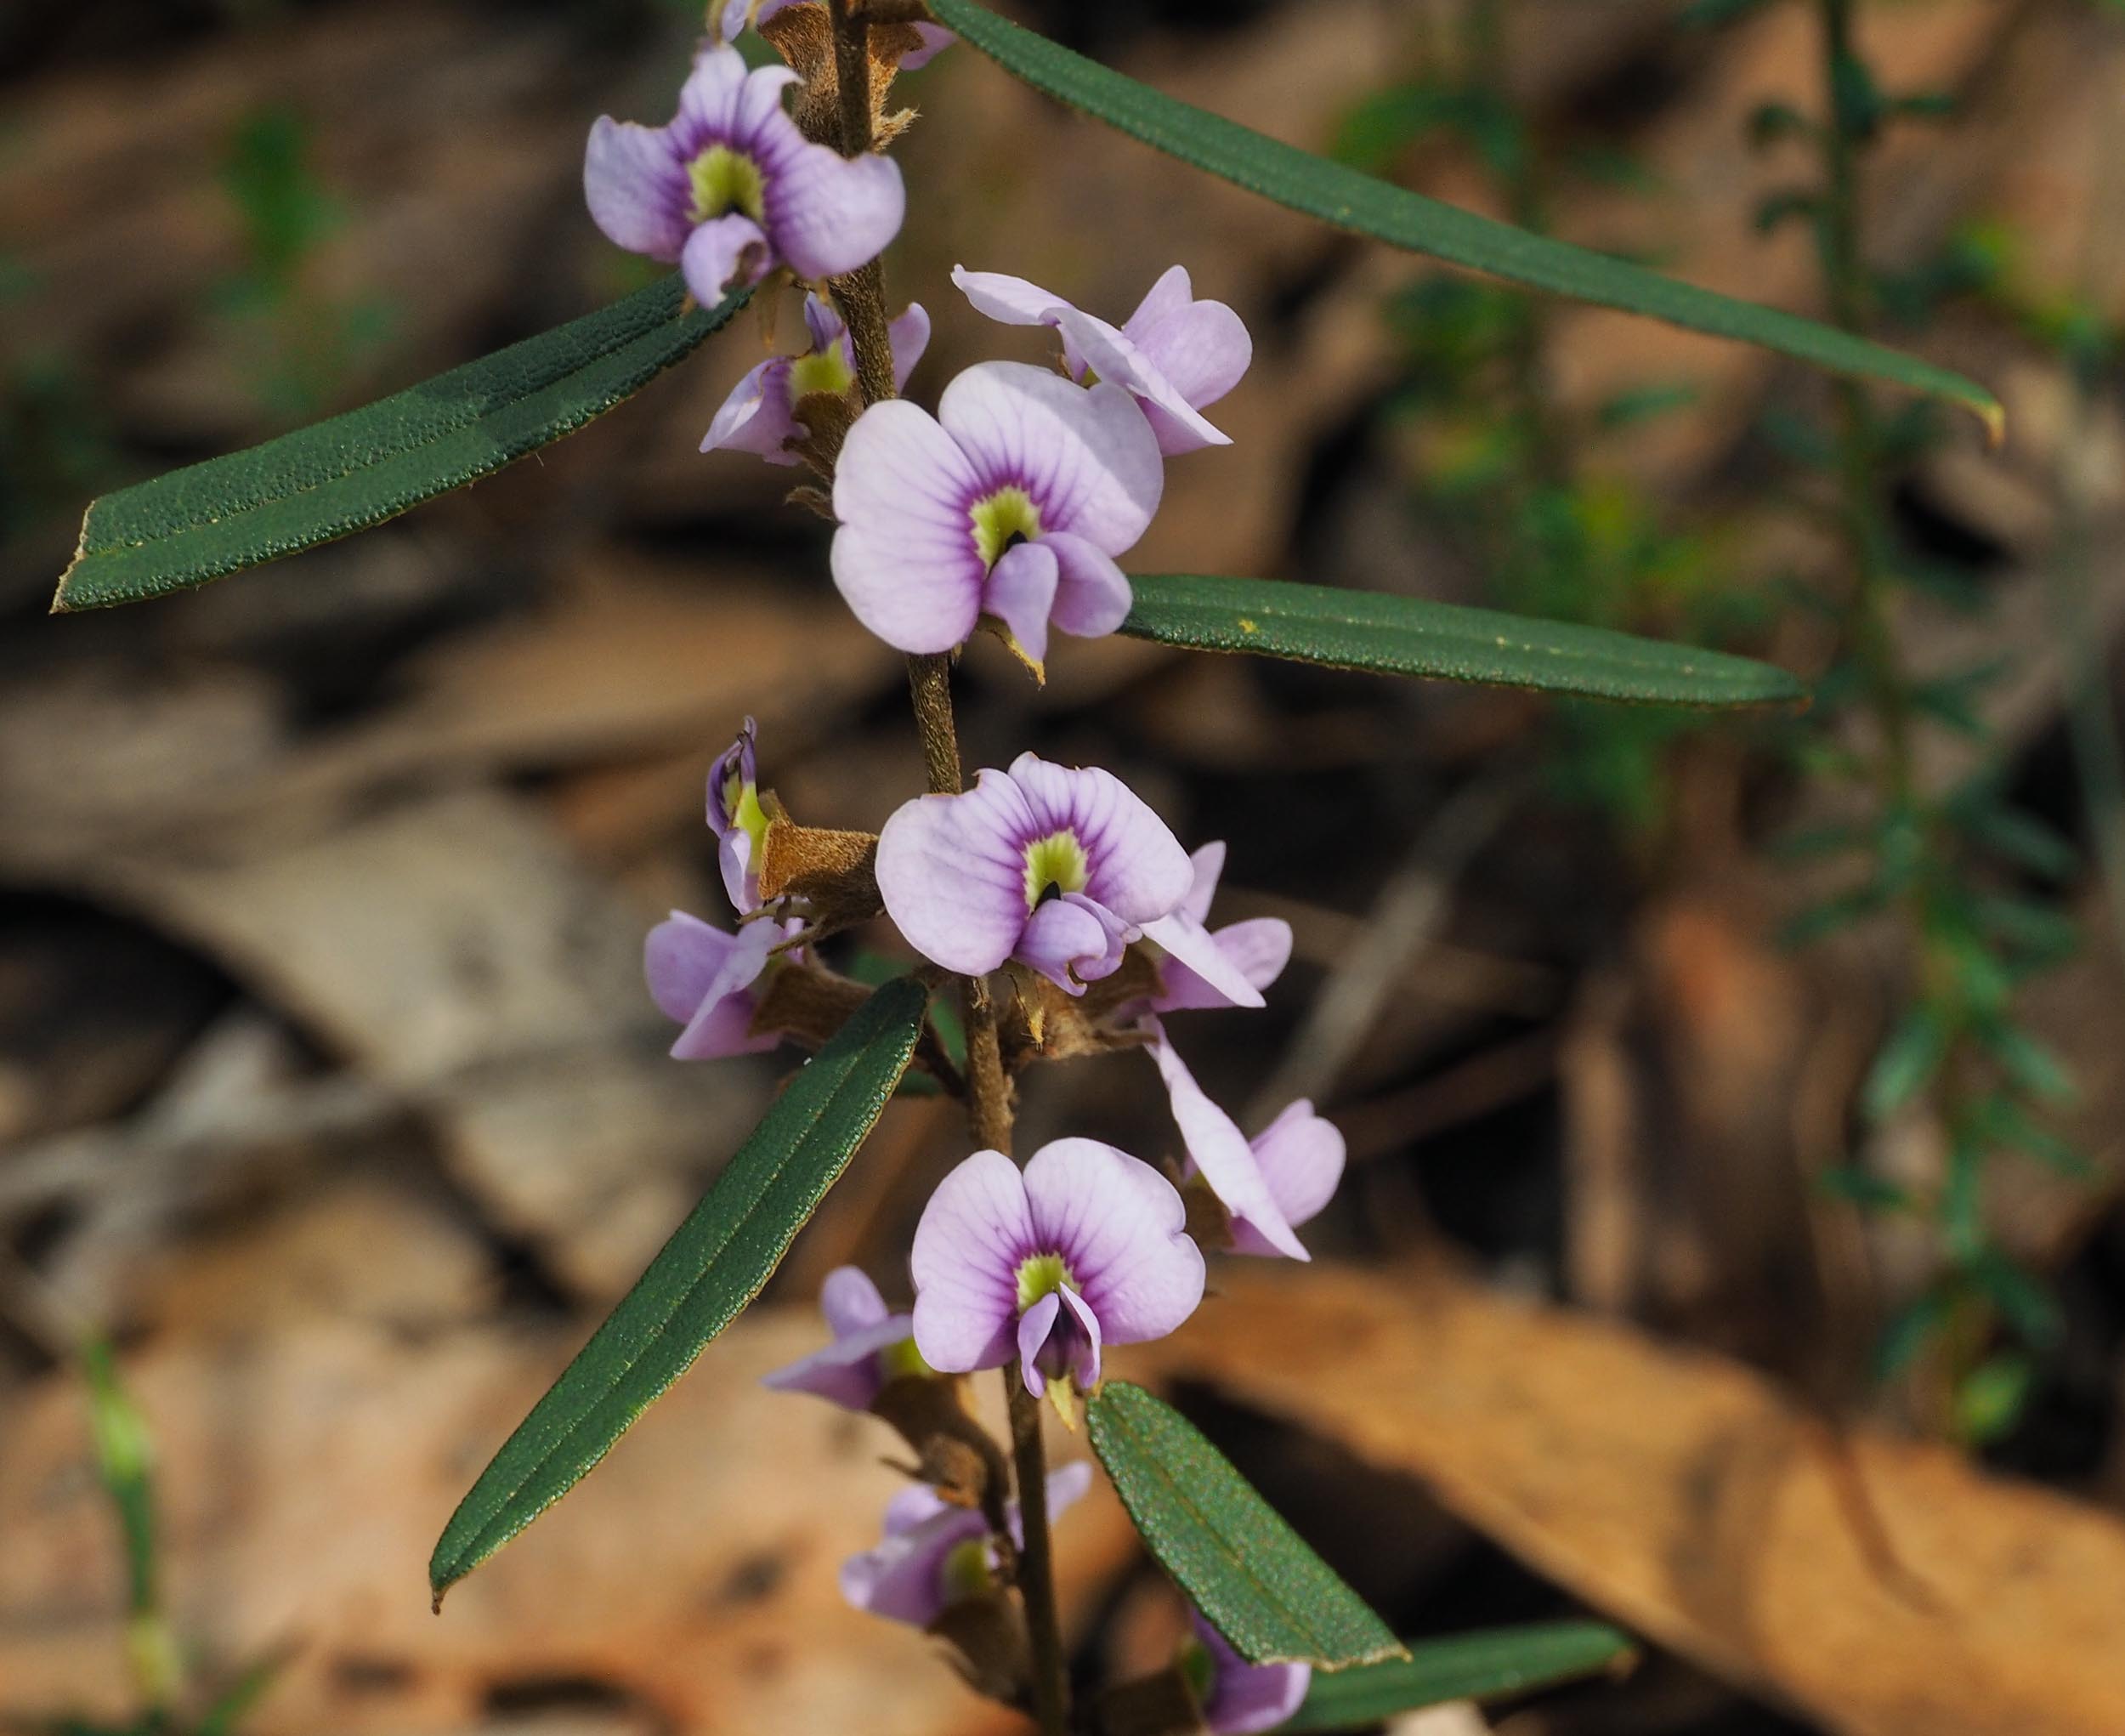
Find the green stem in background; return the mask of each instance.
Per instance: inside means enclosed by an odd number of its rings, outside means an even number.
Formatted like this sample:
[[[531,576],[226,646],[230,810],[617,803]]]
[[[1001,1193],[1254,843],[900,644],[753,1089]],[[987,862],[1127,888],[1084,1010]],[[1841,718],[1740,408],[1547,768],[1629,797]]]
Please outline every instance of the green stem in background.
[[[1066,1665],[1060,1630],[1046,1498],[1045,1461],[1038,1404],[1025,1388],[1021,1370],[1013,1363],[1003,1370],[1009,1393],[1013,1463],[1023,1537],[1017,1556],[1017,1580],[1028,1625],[1033,1669],[1033,1709],[1043,1736],[1068,1736],[1069,1710]],[[995,1010],[985,979],[969,976],[962,984],[968,1049],[966,1077],[971,1131],[980,1145],[1009,1154],[1013,1134],[1010,1087],[1001,1064]],[[865,407],[897,395],[880,264],[876,260],[830,285],[847,326],[859,393]],[[917,655],[906,660],[911,701],[932,793],[958,793],[964,781],[946,656]],[[856,157],[873,147],[868,24],[845,0],[826,0],[833,34],[842,153]]]

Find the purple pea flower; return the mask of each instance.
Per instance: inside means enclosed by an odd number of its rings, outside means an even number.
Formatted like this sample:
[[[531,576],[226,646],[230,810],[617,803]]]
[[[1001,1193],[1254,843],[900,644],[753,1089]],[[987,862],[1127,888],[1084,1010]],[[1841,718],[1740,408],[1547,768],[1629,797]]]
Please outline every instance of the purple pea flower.
[[[600,117],[591,132],[585,167],[585,192],[593,219],[621,247],[679,265],[694,299],[713,304],[732,288],[756,284],[777,265],[785,264],[801,278],[816,280],[849,272],[874,258],[898,231],[904,212],[904,190],[898,165],[876,154],[850,159],[804,138],[781,101],[781,91],[799,77],[786,66],[748,71],[737,50],[711,40],[699,50],[672,123],[660,128]]]
[[[1054,1381],[1088,1392],[1098,1385],[1103,1346],[1152,1340],[1172,1331],[1193,1313],[1204,1293],[1204,1256],[1185,1233],[1185,1206],[1172,1185],[1147,1164],[1097,1140],[1067,1137],[1042,1147],[1022,1170],[996,1150],[977,1151],[944,1178],[925,1208],[912,1246],[915,1340],[928,1364],[944,1372],[966,1372],[1022,1360],[1026,1387],[1038,1397]]]
[[[742,922],[734,934],[686,913],[675,911],[647,936],[644,954],[645,978],[656,1006],[683,1027],[670,1052],[675,1059],[706,1059],[766,1051],[779,1041],[774,1034],[751,1035],[751,1025],[758,1004],[756,985],[776,964],[774,948],[802,929],[801,922]],[[759,910],[758,858],[768,821],[756,791],[756,724],[747,716],[738,735],[711,769],[707,785],[706,821],[717,840],[719,866],[727,894],[741,917]]]
[[[1161,276],[1124,326],[1118,328],[1020,277],[955,268],[952,278],[978,312],[1005,324],[1053,326],[1062,337],[1066,369],[1080,383],[1096,377],[1120,386],[1135,396],[1153,426],[1162,455],[1176,456],[1231,440],[1198,412],[1227,394],[1244,377],[1251,361],[1251,338],[1237,313],[1222,303],[1195,299],[1186,268],[1175,264]]]
[[[962,644],[985,614],[1000,624],[1015,651],[1039,673],[1046,655],[1049,624],[1082,638],[1112,633],[1128,614],[1132,593],[1114,558],[1134,546],[1149,524],[1163,493],[1163,465],[1150,425],[1127,391],[1104,383],[1086,390],[1047,370],[1013,362],[987,362],[966,370],[944,389],[936,417],[898,399],[871,406],[851,428],[839,457],[832,502],[838,522],[830,562],[836,585],[864,626],[901,651],[936,654]]]
[[[1235,974],[1257,991],[1265,990],[1279,978],[1289,960],[1293,942],[1290,924],[1279,917],[1254,918],[1209,931],[1206,922],[1227,853],[1223,841],[1215,841],[1198,848],[1191,858],[1193,877],[1189,893],[1170,920],[1171,932],[1186,934],[1185,950],[1192,956],[1212,950],[1229,969],[1213,982],[1177,956],[1170,956],[1160,967],[1163,991],[1145,1003],[1152,1013],[1231,1006],[1235,1002],[1225,986]]]
[[[841,1267],[828,1275],[821,1292],[821,1307],[834,1338],[826,1347],[763,1376],[762,1383],[773,1390],[810,1393],[851,1410],[867,1411],[892,1378],[929,1372],[913,1345],[911,1314],[889,1312],[875,1283],[857,1267]]]
[[[800,355],[772,357],[753,368],[738,383],[716,415],[700,447],[703,452],[725,449],[753,452],[774,463],[793,466],[798,459],[786,446],[805,433],[794,414],[799,400],[810,393],[844,394],[857,383],[844,322],[827,299],[814,293],[807,297],[803,310],[812,346]],[[932,328],[928,315],[920,304],[911,304],[887,327],[897,390],[901,389],[926,349]]]
[[[1154,1018],[1144,1021],[1148,1048],[1169,1091],[1171,1112],[1182,1132],[1192,1174],[1198,1174],[1230,1215],[1232,1252],[1310,1259],[1293,1228],[1317,1216],[1332,1196],[1346,1165],[1346,1144],[1340,1132],[1315,1112],[1310,1100],[1298,1099],[1286,1108],[1250,1143],[1229,1115],[1204,1093]]]
[[[683,1027],[669,1051],[673,1058],[685,1060],[719,1058],[772,1049],[779,1040],[774,1033],[752,1035],[750,1029],[759,1002],[755,987],[771,966],[771,950],[786,937],[783,925],[759,920],[728,933],[688,914],[675,911],[649,933],[645,945],[645,974],[652,997],[660,1010]]]
[[[1216,1736],[1242,1736],[1277,1728],[1297,1711],[1310,1686],[1311,1667],[1304,1664],[1252,1665],[1242,1658],[1198,1611],[1190,1611],[1196,1638],[1183,1648],[1181,1665],[1193,1688],[1207,1728]]]
[[[756,28],[792,4],[803,3],[803,0],[724,0],[716,27],[723,41],[732,40],[751,22]],[[926,64],[937,53],[956,40],[953,33],[933,23],[916,22],[912,27],[922,41],[922,47],[901,57],[900,70],[914,71]]]
[[[768,822],[757,793],[756,723],[747,715],[740,733],[710,771],[707,790],[706,822],[717,840],[719,869],[734,908],[743,916],[759,907],[758,859]]]
[[[1127,945],[1147,936],[1183,961],[1235,1004],[1261,1006],[1262,998],[1202,931],[1172,919],[1189,894],[1193,871],[1178,841],[1150,808],[1104,769],[1057,767],[1027,752],[1006,772],[984,769],[969,792],[915,797],[888,819],[879,840],[876,871],[887,911],[912,946],[935,962],[962,974],[986,974],[1014,957],[1072,995],[1118,969]]]
[[[927,1485],[915,1485],[895,1495],[887,1506],[881,1544],[844,1562],[840,1573],[841,1591],[850,1605],[869,1613],[927,1629],[955,1602],[988,1591],[997,1585],[997,1558],[980,1512],[946,1503]],[[1089,1462],[1076,1461],[1050,1472],[1046,1484],[1049,1514],[1057,1516],[1088,1492],[1093,1475]],[[1012,1501],[1006,1514],[1014,1542],[1023,1543],[1018,1503]]]

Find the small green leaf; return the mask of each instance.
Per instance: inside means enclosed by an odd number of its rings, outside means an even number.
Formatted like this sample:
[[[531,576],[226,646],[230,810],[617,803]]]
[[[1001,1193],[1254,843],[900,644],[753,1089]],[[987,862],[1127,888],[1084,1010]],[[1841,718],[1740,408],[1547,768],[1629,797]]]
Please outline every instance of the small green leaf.
[[[1131,576],[1135,604],[1119,631],[1132,636],[1191,649],[1263,655],[1353,670],[1510,686],[1592,698],[1695,706],[1782,706],[1805,701],[1807,691],[1795,678],[1771,666],[1729,655],[1595,628],[1379,593],[1273,581],[1189,575]]]
[[[1867,1120],[1878,1125],[1899,1113],[1932,1082],[1946,1059],[1953,1034],[1937,1009],[1922,1003],[1911,1008],[1900,1020],[1876,1056],[1861,1092],[1861,1105]]]
[[[1226,1640],[1250,1663],[1300,1662],[1330,1671],[1408,1655],[1385,1624],[1307,1546],[1198,1432],[1153,1394],[1125,1381],[1108,1381],[1086,1407],[1090,1440],[1148,1548]]]
[[[661,1395],[759,1292],[802,1226],[873,1126],[908,1065],[926,1012],[928,993],[919,981],[905,977],[880,989],[794,1079],[638,1282],[505,1444],[451,1516],[430,1561],[430,1582],[438,1607],[447,1588],[493,1554],[587,1473],[656,1398]]]
[[[1991,393],[1954,372],[1799,316],[1731,298],[1431,199],[1278,141],[1232,121],[1185,104],[1002,19],[975,0],[932,0],[936,19],[1015,76],[1043,92],[1167,154],[1337,227],[1535,288],[1629,311],[1730,338],[1755,343],[1839,372],[1873,377],[1957,401],[1976,411],[1997,439],[2003,413]]]
[[[1630,1637],[1606,1625],[1584,1621],[1562,1621],[1486,1631],[1409,1644],[1408,1658],[1312,1677],[1300,1710],[1278,1730],[1287,1732],[1331,1732],[1367,1727],[1404,1712],[1459,1699],[1483,1700],[1533,1690],[1625,1668],[1636,1654]]]
[[[55,613],[112,605],[181,590],[371,527],[436,496],[473,481],[574,431],[622,402],[726,322],[748,298],[743,291],[712,309],[684,311],[684,286],[675,275],[606,308],[375,403],[237,453],[227,455],[96,499],[87,510],[76,555],[59,583]]]

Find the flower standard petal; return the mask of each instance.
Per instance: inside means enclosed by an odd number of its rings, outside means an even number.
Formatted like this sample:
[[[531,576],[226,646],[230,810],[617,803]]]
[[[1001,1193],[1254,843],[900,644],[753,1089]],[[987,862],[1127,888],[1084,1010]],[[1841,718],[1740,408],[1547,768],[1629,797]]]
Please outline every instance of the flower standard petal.
[[[1113,558],[1084,538],[1059,530],[1044,536],[1039,546],[1051,552],[1057,563],[1059,581],[1052,609],[1054,625],[1075,637],[1102,638],[1116,631],[1127,616],[1134,600],[1130,582]]]
[[[831,565],[836,585],[864,626],[903,651],[934,653],[956,648],[974,630],[986,576],[967,513],[980,483],[966,456],[937,422],[915,406],[896,399],[868,408],[849,430],[837,464],[833,499],[839,525],[832,542]]]
[[[967,1157],[940,1183],[919,1221],[910,1254],[910,1268],[917,1294],[914,1312],[914,1336],[924,1359],[940,1372],[960,1373],[1004,1364],[1014,1353],[1017,1313],[1017,1268],[1033,1250],[1033,1224],[1022,1174],[1009,1158],[986,1149]]]
[[[1191,855],[1192,882],[1189,892],[1181,908],[1181,913],[1200,923],[1207,923],[1217,887],[1227,860],[1227,847],[1223,840],[1214,840],[1198,848]]]
[[[1278,1206],[1251,1147],[1232,1119],[1204,1093],[1153,1018],[1144,1024],[1152,1039],[1147,1046],[1168,1088],[1171,1110],[1193,1166],[1237,1225],[1248,1223],[1266,1248],[1297,1260],[1310,1258]]]
[[[1065,830],[1073,833],[1085,853],[1089,874],[1082,892],[1126,922],[1139,926],[1170,912],[1186,898],[1192,879],[1191,863],[1176,838],[1153,809],[1111,773],[1097,768],[1070,768],[1051,763],[1028,752],[1012,763],[1009,775],[1027,804],[1035,837]]]
[[[1316,1112],[1311,1101],[1301,1098],[1289,1105],[1250,1143],[1261,1172],[1287,1223],[1296,1227],[1316,1217],[1333,1196],[1346,1163],[1346,1145],[1341,1132]]]
[[[1137,350],[1186,402],[1198,410],[1225,397],[1244,376],[1251,362],[1251,338],[1238,314],[1221,302],[1194,300],[1186,269],[1176,265],[1163,275],[1122,329]],[[1145,406],[1164,454],[1172,457],[1201,444],[1185,419],[1173,418],[1160,402]]]
[[[593,124],[585,158],[584,186],[586,204],[598,227],[619,247],[668,263],[678,260],[692,224],[688,212],[690,192],[686,170],[673,145],[669,130],[619,122],[607,116]]]
[[[1024,797],[1012,776],[988,769],[978,773],[975,788],[959,795],[921,796],[903,805],[885,824],[878,844],[875,870],[887,912],[909,943],[931,961],[963,974],[982,974],[1000,967],[1017,945],[1028,918],[1023,841],[1038,836]]]
[[[817,280],[851,272],[877,257],[898,232],[904,217],[905,193],[900,169],[892,159],[874,154],[847,159],[829,147],[803,140],[789,117],[778,108],[775,115],[788,133],[762,150],[768,226],[778,252],[802,278]]]
[[[955,34],[943,26],[933,23],[917,21],[913,27],[921,42],[920,47],[904,54],[899,60],[900,70],[909,71],[919,71],[944,48],[952,45],[957,39]]]
[[[1028,1163],[1023,1178],[1036,1245],[1058,1253],[1082,1301],[1096,1318],[1104,1342],[1131,1343],[1165,1335],[1186,1319],[1201,1299],[1205,1272],[1201,1254],[1185,1233],[1185,1206],[1176,1190],[1146,1164],[1101,1141],[1068,1137],[1042,1147]]]
[[[1138,541],[1156,511],[1163,491],[1163,467],[1151,429],[1128,392],[1104,385],[1085,390],[1056,373],[1025,364],[999,361],[979,364],[961,372],[941,394],[938,420],[966,454],[985,488],[1016,485],[1031,498],[1043,533],[1062,530],[1082,536],[1107,554],[1119,555]]]
[[[837,1338],[873,1327],[892,1316],[876,1283],[858,1267],[843,1266],[830,1273],[822,1287],[820,1307],[830,1329]]]
[[[769,269],[774,259],[766,233],[749,218],[733,211],[698,224],[688,235],[680,257],[681,269],[689,292],[701,304],[713,306],[732,289],[756,284]]]
[[[1231,444],[1230,439],[1199,413],[1176,383],[1121,330],[1096,317],[1072,308],[1058,309],[1055,321],[1080,375],[1086,367],[1101,381],[1118,385],[1130,394],[1148,415],[1155,409],[1186,442],[1177,451],[1194,451],[1210,445]],[[1161,439],[1160,451],[1169,451]]]
[[[911,303],[888,326],[888,341],[893,363],[896,391],[904,389],[908,379],[926,350],[932,328],[930,317],[922,304]]]

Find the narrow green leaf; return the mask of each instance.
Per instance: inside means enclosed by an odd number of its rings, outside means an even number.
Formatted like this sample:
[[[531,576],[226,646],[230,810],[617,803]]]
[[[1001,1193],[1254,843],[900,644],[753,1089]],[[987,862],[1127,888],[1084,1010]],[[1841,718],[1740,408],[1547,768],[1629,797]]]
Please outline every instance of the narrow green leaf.
[[[882,987],[801,1070],[641,1278],[502,1447],[451,1516],[430,1561],[430,1581],[438,1607],[447,1588],[496,1552],[578,1482],[762,1288],[796,1235],[870,1131],[908,1065],[927,1009],[927,990],[906,977]]]
[[[1008,21],[973,0],[930,0],[935,18],[1029,85],[1169,155],[1334,226],[1529,286],[1630,311],[1716,335],[1758,343],[1839,372],[1876,378],[1946,398],[1975,411],[1997,440],[2003,413],[1991,393],[1958,374],[1816,322],[1718,293],[1428,198],[1304,151],[1166,95]]]
[[[1331,1732],[1367,1727],[1402,1713],[1454,1700],[1482,1700],[1541,1688],[1626,1668],[1636,1654],[1630,1637],[1602,1623],[1561,1621],[1485,1631],[1408,1644],[1408,1658],[1314,1676],[1298,1712],[1278,1729],[1288,1732]]]
[[[1198,1431],[1153,1394],[1126,1382],[1110,1381],[1086,1406],[1090,1440],[1148,1548],[1207,1618],[1244,1658],[1255,1663],[1301,1662],[1330,1671],[1408,1655],[1385,1624],[1309,1547]]]
[[[1510,686],[1599,699],[1700,706],[1791,705],[1805,700],[1807,691],[1794,678],[1771,666],[1718,652],[1632,637],[1617,632],[1384,593],[1275,581],[1185,575],[1131,576],[1136,603],[1120,631],[1136,637],[1190,649],[1266,655],[1347,669]]]
[[[577,429],[626,400],[726,322],[748,298],[743,291],[712,309],[684,310],[684,286],[676,275],[605,308],[377,402],[240,452],[224,456],[97,499],[87,510],[76,556],[59,583],[55,612],[128,603],[191,587],[371,527],[436,496],[473,481]]]
[[[145,1419],[121,1382],[110,1345],[98,1338],[82,1347],[82,1362],[88,1388],[99,1473],[120,1526],[127,1565],[128,1614],[136,1620],[155,1617],[159,1607],[157,1538],[152,1474],[154,1450]]]

